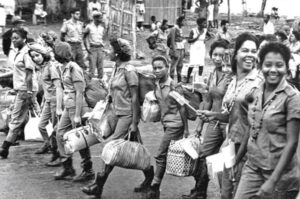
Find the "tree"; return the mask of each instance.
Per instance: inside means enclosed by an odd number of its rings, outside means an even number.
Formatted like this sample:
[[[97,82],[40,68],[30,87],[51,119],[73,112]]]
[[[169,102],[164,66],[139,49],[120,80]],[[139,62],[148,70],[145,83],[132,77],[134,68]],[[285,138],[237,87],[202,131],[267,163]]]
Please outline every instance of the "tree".
[[[266,6],[267,0],[262,0],[261,9],[259,13],[258,12],[258,16],[262,16],[260,17],[264,16],[264,11]]]

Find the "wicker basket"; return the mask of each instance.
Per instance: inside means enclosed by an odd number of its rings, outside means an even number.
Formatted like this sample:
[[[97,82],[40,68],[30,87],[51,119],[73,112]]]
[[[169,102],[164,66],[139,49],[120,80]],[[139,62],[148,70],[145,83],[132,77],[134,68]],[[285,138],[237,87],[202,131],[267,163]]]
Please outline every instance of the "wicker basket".
[[[190,176],[194,174],[195,167],[196,163],[196,160],[194,160],[184,151],[179,142],[180,141],[174,141],[172,140],[169,146],[168,152],[167,155],[167,159],[166,172],[167,174],[181,177]]]

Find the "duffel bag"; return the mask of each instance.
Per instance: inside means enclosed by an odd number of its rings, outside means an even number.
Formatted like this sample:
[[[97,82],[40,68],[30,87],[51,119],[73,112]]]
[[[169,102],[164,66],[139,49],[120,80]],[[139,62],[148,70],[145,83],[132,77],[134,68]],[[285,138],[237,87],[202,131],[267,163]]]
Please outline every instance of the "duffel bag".
[[[92,134],[91,128],[88,124],[87,126],[84,126],[73,129],[70,131],[64,134],[63,138],[64,142],[64,147],[66,154],[71,154],[82,149],[92,146],[98,143],[99,143],[99,141],[93,133]]]
[[[140,143],[122,139],[116,139],[118,140],[113,140],[106,144],[103,149],[102,154],[102,158],[107,165],[118,166],[124,168],[130,169],[145,170],[149,169],[151,165],[151,157],[149,151]]]
[[[166,173],[167,174],[182,177],[189,176],[193,175],[195,169],[194,165],[196,164],[196,160],[194,160],[186,153],[181,145],[181,140],[176,141],[172,140],[170,143],[168,150],[167,156]]]

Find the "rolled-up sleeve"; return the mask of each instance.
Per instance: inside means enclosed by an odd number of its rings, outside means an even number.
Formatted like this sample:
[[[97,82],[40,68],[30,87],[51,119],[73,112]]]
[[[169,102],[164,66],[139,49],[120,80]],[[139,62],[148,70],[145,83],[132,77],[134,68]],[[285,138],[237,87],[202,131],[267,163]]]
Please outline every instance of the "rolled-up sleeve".
[[[288,98],[287,101],[287,121],[289,121],[293,119],[300,119],[300,94],[297,94],[293,95],[294,96]]]

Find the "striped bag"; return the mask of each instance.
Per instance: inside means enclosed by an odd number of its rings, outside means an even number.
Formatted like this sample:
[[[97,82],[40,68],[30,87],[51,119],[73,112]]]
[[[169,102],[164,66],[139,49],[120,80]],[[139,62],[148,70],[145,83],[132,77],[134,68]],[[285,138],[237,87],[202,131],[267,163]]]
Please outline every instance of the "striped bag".
[[[149,151],[140,143],[122,139],[116,139],[118,140],[113,140],[106,144],[103,149],[102,154],[102,158],[107,165],[118,166],[123,168],[132,169],[142,170],[146,170],[150,168],[151,157]]]

